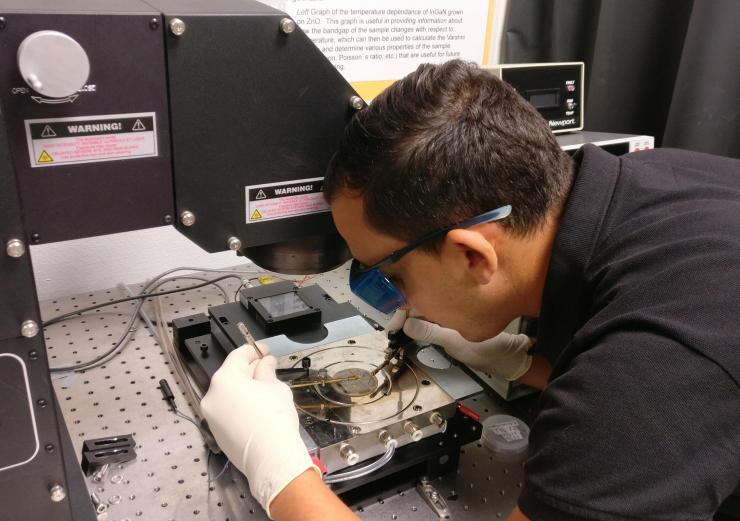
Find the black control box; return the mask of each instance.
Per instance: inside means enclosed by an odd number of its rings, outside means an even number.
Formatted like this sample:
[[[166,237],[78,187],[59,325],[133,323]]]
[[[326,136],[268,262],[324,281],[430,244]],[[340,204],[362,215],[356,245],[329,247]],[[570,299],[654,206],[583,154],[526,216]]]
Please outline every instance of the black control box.
[[[563,63],[506,64],[483,67],[495,75],[513,86],[523,97],[533,105],[548,122],[550,127],[554,133],[568,132],[580,130],[584,127],[583,109],[584,105],[584,62],[567,62]]]

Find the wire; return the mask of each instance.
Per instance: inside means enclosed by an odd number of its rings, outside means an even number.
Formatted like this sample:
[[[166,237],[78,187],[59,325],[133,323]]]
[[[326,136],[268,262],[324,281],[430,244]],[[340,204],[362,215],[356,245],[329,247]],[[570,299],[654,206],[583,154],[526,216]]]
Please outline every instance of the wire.
[[[51,325],[69,317],[77,315],[109,306],[130,301],[144,299],[172,294],[201,288],[222,280],[230,278],[241,278],[237,275],[224,275],[200,284],[195,285],[187,288],[181,288],[154,293],[147,292],[146,288],[139,294],[134,296],[113,300],[99,305],[91,306],[55,317],[41,323],[44,327]],[[181,277],[175,277],[170,279],[165,279],[168,281],[179,279]],[[162,281],[157,287],[166,281]]]
[[[238,295],[242,288],[243,288],[252,282],[252,281],[259,280],[259,277],[253,277],[246,280],[242,280],[242,282],[240,286],[239,286],[234,294],[234,301],[235,303],[238,299]]]
[[[239,278],[238,275],[226,275],[209,280],[193,276],[174,277],[157,281],[163,275],[159,275],[154,281],[150,281],[144,288],[140,294],[102,304],[101,306],[93,306],[55,317],[44,323],[45,326],[58,322],[68,317],[117,303],[129,301],[138,301],[121,335],[109,350],[89,361],[61,367],[50,367],[50,372],[76,371],[90,369],[104,363],[107,358],[124,346],[129,334],[135,331],[134,324],[142,309],[143,304],[146,299],[174,293],[179,293],[207,286],[228,278]],[[149,292],[148,288],[152,286],[152,291],[167,283],[181,278],[201,280],[206,280],[202,284],[154,293]],[[227,293],[219,286],[222,293],[228,301]]]
[[[204,437],[204,438],[208,438],[210,436],[198,423],[195,419],[181,412],[177,409],[174,409],[174,413],[178,416],[188,421],[194,425],[200,432]]]
[[[208,478],[209,490],[211,481],[210,474],[210,460],[211,456],[220,453],[210,448],[211,444],[215,445],[215,441],[208,431],[201,426],[195,419],[181,412],[177,406],[173,395],[166,380],[160,380],[160,386],[165,399],[171,407],[170,410],[177,416],[191,423],[198,429],[204,440],[208,448],[206,465]],[[213,480],[214,481],[218,480],[226,471],[229,465],[228,458],[223,468]],[[163,388],[163,384],[168,389]]]
[[[138,313],[143,304],[143,300],[140,300],[137,304],[131,316],[125,326],[122,333],[109,350],[89,361],[75,364],[67,366],[49,367],[51,373],[71,371],[75,371],[94,367],[118,350],[124,343],[132,329],[132,325],[136,321]]]
[[[227,459],[221,471],[213,478],[211,478],[210,473],[210,460],[213,453],[209,451],[207,459],[207,479],[210,492],[210,484],[218,480],[227,470],[231,462]]]
[[[301,280],[296,283],[296,286],[300,288],[304,286],[306,282],[313,279],[317,277],[319,275],[305,275]]]

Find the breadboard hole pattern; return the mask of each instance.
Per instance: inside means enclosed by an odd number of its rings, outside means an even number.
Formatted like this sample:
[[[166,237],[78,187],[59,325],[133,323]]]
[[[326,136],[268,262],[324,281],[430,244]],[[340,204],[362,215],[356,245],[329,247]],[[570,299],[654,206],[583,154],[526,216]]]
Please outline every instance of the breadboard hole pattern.
[[[251,497],[245,477],[231,467],[209,486],[208,477],[214,478],[223,470],[224,460],[220,457],[209,456],[200,434],[191,423],[176,416],[170,411],[158,388],[158,381],[164,377],[170,382],[179,409],[190,416],[195,416],[177,377],[155,336],[138,320],[126,346],[104,364],[80,373],[53,374],[53,383],[78,459],[83,439],[132,433],[136,441],[137,460],[113,467],[99,484],[86,477],[87,488],[108,502],[108,521],[165,520],[180,521],[195,520],[231,521],[268,519],[261,507]],[[519,465],[502,465],[494,461],[487,449],[474,443],[464,447],[458,471],[433,481],[435,488],[446,498],[454,519],[505,519],[513,508],[521,485],[522,471]],[[90,360],[111,347],[121,333],[135,307],[127,301],[46,327],[44,331],[50,366],[60,366]],[[356,511],[361,518],[369,520],[429,520],[434,514],[413,487],[363,503]],[[224,303],[223,292],[211,286],[161,297],[166,319],[204,312],[210,307]],[[352,295],[347,283],[348,265],[330,272],[310,277],[284,277],[304,284],[319,284],[337,302],[350,302],[370,318],[382,324],[390,318],[371,309]],[[40,302],[43,319],[128,296],[122,288],[113,288]],[[497,404],[484,394],[465,403],[483,417],[502,412]],[[237,278],[218,281],[232,301],[241,283]],[[200,281],[184,280],[167,283],[158,291],[189,287]],[[237,270],[257,270],[253,264],[233,267]],[[197,275],[211,279],[221,274],[204,272]],[[142,290],[143,284],[129,284],[132,291]]]

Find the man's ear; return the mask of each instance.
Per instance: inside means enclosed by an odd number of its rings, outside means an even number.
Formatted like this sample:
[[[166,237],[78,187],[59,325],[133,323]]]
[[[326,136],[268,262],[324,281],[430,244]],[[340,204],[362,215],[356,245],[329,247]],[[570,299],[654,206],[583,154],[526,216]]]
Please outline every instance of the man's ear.
[[[463,267],[476,283],[483,285],[488,284],[498,268],[498,257],[493,243],[485,236],[477,231],[466,229],[452,229],[446,236],[442,251],[443,260],[451,263],[459,269]]]

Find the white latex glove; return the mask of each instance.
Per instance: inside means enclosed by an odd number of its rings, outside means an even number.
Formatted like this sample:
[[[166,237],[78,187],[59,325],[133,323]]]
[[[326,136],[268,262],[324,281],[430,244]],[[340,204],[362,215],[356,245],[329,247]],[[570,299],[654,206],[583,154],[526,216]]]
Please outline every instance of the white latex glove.
[[[276,359],[270,355],[260,359],[252,347],[245,345],[230,353],[221,367],[214,375],[207,393],[201,402],[202,412],[218,444],[229,459],[247,478],[251,492],[270,516],[269,506],[272,501],[291,481],[310,468],[316,469],[299,434],[299,423],[290,388],[275,377]]]
[[[394,313],[390,320],[388,322],[385,327],[386,332],[392,332],[401,330],[407,318],[408,313],[407,310],[401,309],[397,309]]]
[[[458,332],[427,321],[412,317],[406,320],[403,327],[404,332],[410,337],[416,340],[441,346],[452,357],[475,369],[486,372],[498,374],[510,381],[514,381],[526,373],[531,365],[532,357],[526,353],[533,344],[532,338],[522,334],[515,334],[501,333],[495,337],[481,342],[471,342],[467,340]]]

